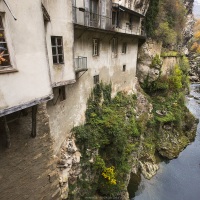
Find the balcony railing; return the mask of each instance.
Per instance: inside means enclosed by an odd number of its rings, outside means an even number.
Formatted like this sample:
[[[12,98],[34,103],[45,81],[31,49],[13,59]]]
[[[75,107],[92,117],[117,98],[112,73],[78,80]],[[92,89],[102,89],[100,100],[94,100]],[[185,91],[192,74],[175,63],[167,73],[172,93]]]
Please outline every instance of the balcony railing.
[[[83,26],[101,29],[107,30],[109,31],[122,33],[135,35],[142,36],[146,36],[145,33],[141,27],[142,26],[131,25],[127,25],[125,24],[124,26],[120,25],[112,24],[112,18],[105,16],[93,13],[85,10],[85,8],[81,8],[73,7],[73,20],[74,24],[82,25]],[[121,23],[119,22],[118,22],[119,24]]]
[[[77,56],[79,57],[74,59],[75,72],[77,73],[83,71],[87,71],[88,70],[87,67],[87,57],[83,57]]]
[[[111,27],[112,19],[110,17],[101,15],[87,11],[85,8],[81,8],[73,7],[73,20],[75,24],[83,25],[84,26],[97,28],[104,29],[108,29],[108,31]]]
[[[112,29],[117,32],[128,34],[137,35],[146,36],[146,34],[142,27],[138,26],[130,25],[128,25],[122,28],[117,26],[118,25],[112,25]]]

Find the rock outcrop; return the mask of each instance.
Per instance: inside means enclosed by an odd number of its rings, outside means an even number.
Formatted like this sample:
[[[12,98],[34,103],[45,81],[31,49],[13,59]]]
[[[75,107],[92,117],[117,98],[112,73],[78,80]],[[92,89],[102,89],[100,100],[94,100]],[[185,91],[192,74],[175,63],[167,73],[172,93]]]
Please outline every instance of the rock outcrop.
[[[189,56],[190,66],[191,68],[189,73],[190,77],[190,81],[193,82],[200,82],[200,55],[196,53],[190,52]]]
[[[148,79],[149,82],[155,81],[159,76],[160,72],[160,66],[155,66],[151,67],[151,64],[153,59],[156,55],[160,55],[162,46],[162,43],[159,43],[151,39],[149,39],[139,48],[138,55],[137,72],[137,76],[140,83],[143,83]]]

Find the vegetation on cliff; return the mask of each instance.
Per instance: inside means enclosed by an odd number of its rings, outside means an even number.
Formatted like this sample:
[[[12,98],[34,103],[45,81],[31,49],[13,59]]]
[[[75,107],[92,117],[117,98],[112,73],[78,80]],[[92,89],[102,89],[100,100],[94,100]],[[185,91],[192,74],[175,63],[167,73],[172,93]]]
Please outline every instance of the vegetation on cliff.
[[[154,56],[149,67],[159,71],[158,78],[152,81],[148,80],[148,76],[136,94],[129,95],[123,92],[119,92],[114,98],[111,98],[112,89],[111,85],[97,84],[93,90],[89,99],[86,112],[86,120],[85,124],[74,128],[73,131],[76,137],[76,142],[82,155],[81,162],[81,173],[76,181],[70,182],[70,191],[69,193],[70,199],[84,199],[98,195],[109,197],[119,197],[123,192],[127,190],[127,177],[130,173],[133,166],[140,170],[146,178],[151,178],[158,168],[154,165],[156,161],[155,156],[156,151],[162,156],[171,159],[177,157],[180,152],[194,139],[195,133],[194,118],[187,109],[184,101],[185,91],[189,91],[189,81],[188,77],[189,65],[188,59],[184,56],[176,51],[170,51],[182,42],[182,37],[181,33],[184,27],[186,11],[182,0],[151,0],[149,9],[147,15],[147,34],[152,38],[163,42],[163,47],[168,50],[163,53],[162,57],[178,57],[179,61],[171,70],[170,74],[166,75],[162,75],[162,61],[159,55]],[[152,105],[152,109],[141,111],[146,105],[144,104]]]
[[[151,126],[156,133],[156,148],[161,155],[170,159],[178,156],[179,152],[182,151],[189,142],[194,139],[195,129],[193,129],[194,123],[194,117],[190,113],[184,104],[185,92],[189,90],[189,77],[188,79],[189,64],[188,59],[184,56],[179,59],[179,64],[176,64],[169,75],[165,75],[163,76],[161,72],[159,78],[155,81],[149,83],[147,79],[142,86],[144,90],[150,96],[153,107],[154,118],[151,121]]]
[[[197,20],[194,27],[194,35],[191,42],[191,49],[190,47],[191,52],[195,52],[194,53],[200,54],[200,20]]]
[[[82,154],[81,163],[82,175],[78,178],[77,182],[70,185],[70,198],[75,199],[78,197],[83,199],[87,197],[92,197],[96,195],[110,197],[120,197],[121,193],[126,190],[127,186],[126,182],[127,176],[130,172],[133,165],[138,166],[147,179],[152,176],[148,169],[153,169],[153,163],[155,163],[155,155],[156,149],[163,157],[173,158],[177,156],[194,137],[193,125],[194,119],[187,109],[184,104],[184,93],[185,89],[188,85],[187,79],[188,65],[188,61],[184,56],[179,63],[172,71],[169,77],[160,75],[160,77],[149,85],[145,85],[144,90],[147,94],[141,91],[136,95],[128,95],[120,91],[112,100],[111,95],[111,85],[97,84],[89,98],[86,113],[86,123],[80,127],[75,127],[73,131],[76,137],[76,142]],[[153,111],[149,113],[139,111],[144,105],[139,105],[141,101],[138,103],[139,96],[142,92],[146,96],[147,101],[152,103],[153,107]],[[157,56],[152,63],[155,65],[161,64]],[[143,95],[142,101],[145,100]]]
[[[88,107],[86,113],[86,121],[85,125],[74,128],[78,146],[79,146],[82,154],[82,165],[83,173],[87,172],[90,171],[91,176],[88,177],[87,173],[79,180],[78,184],[82,184],[81,188],[84,190],[81,193],[83,198],[87,196],[94,196],[97,192],[101,195],[117,196],[125,187],[124,180],[131,167],[131,152],[137,148],[140,134],[141,134],[141,128],[140,123],[137,122],[135,109],[136,97],[135,95],[130,95],[120,92],[112,100],[111,95],[111,85],[98,84],[94,89],[88,101]]]
[[[182,41],[182,31],[185,25],[185,20],[186,10],[185,8],[182,0],[151,0],[150,3],[146,18],[146,22],[147,36],[159,41],[162,41],[164,46],[174,46],[179,45]]]

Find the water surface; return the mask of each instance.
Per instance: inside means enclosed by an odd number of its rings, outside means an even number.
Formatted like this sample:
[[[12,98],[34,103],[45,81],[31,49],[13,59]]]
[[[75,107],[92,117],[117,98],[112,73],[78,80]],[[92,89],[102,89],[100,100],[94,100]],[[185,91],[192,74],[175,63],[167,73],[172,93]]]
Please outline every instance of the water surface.
[[[200,124],[198,124],[197,133],[196,137],[194,142],[189,145],[183,152],[181,152],[178,158],[167,162],[169,163],[164,162],[164,161],[160,163],[160,168],[157,174],[151,180],[147,180],[141,177],[141,182],[132,200],[200,200]],[[187,106],[191,112],[195,115],[195,117],[200,119],[200,100],[197,99],[200,98],[200,84],[191,84],[191,93],[195,98],[187,97]]]

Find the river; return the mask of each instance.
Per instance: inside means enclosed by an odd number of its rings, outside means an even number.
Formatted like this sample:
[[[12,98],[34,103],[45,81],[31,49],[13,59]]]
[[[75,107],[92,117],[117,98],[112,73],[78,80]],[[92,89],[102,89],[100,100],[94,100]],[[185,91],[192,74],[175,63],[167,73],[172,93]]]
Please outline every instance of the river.
[[[162,161],[160,164],[160,168],[158,172],[151,180],[147,180],[142,177],[138,177],[141,179],[139,186],[134,185],[133,191],[137,190],[136,192],[130,193],[131,200],[200,200],[200,124],[198,124],[197,133],[196,137],[194,142],[189,145],[183,152],[181,152],[178,158],[168,161]],[[200,98],[200,84],[191,84],[191,90],[190,94],[198,98],[187,97],[187,106],[192,113],[193,113],[195,117],[200,119],[200,100],[197,99]]]

